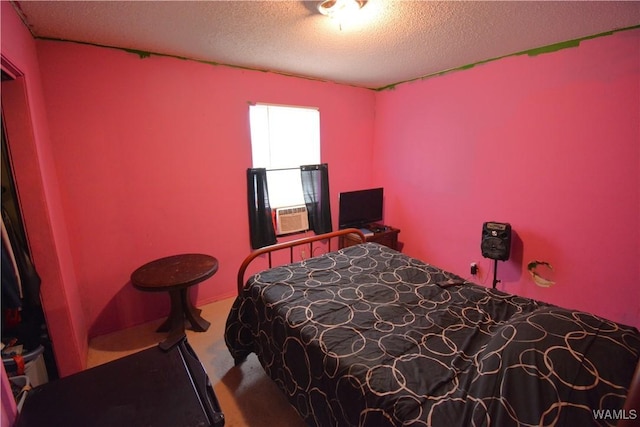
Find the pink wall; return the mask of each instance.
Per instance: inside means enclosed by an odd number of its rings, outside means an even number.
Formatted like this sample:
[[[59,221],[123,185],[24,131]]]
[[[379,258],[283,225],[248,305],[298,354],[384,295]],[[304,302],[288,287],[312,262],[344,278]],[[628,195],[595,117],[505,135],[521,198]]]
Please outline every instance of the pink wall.
[[[72,254],[90,336],[116,330],[166,315],[168,308],[168,295],[142,293],[132,288],[129,277],[134,269],[151,259],[183,252],[205,252],[217,257],[221,265],[216,275],[193,290],[198,305],[234,295],[237,270],[243,258],[250,252],[246,200],[246,169],[251,166],[248,107],[250,101],[319,107],[321,114],[322,161],[329,164],[331,190],[337,224],[337,196],[340,191],[365,187],[371,180],[372,147],[375,93],[371,91],[328,83],[210,65],[166,57],[140,58],[124,51],[63,42],[38,41],[37,45],[51,133],[51,149],[54,154]]]
[[[387,223],[401,228],[401,240],[405,242],[405,252],[468,277],[470,261],[480,263],[480,282],[492,285],[492,263],[480,255],[481,224],[486,221],[510,222],[516,234],[511,260],[498,265],[499,289],[561,305],[593,312],[622,323],[640,326],[640,59],[640,30],[633,30],[582,42],[580,46],[534,57],[524,56],[511,57],[474,68],[407,84],[377,94],[374,154],[374,182],[385,186]],[[539,288],[529,278],[525,264],[536,259],[550,262],[555,270],[547,275],[558,282],[553,288]]]
[[[83,368],[86,364],[87,334],[68,244],[66,223],[60,201],[59,188],[50,143],[35,43],[30,34],[13,10],[10,3],[3,1],[1,5],[2,32],[1,37],[2,68],[18,76],[17,80],[2,83],[2,100],[4,120],[7,129],[8,143],[18,193],[34,263],[42,280],[41,289],[44,309],[53,343],[60,374],[64,376]]]

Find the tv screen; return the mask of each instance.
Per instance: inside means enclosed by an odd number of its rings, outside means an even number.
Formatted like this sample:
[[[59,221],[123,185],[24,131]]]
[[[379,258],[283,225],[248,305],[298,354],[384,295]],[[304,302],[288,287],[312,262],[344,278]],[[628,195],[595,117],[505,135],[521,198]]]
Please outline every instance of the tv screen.
[[[352,227],[361,228],[372,223],[383,219],[383,188],[367,189],[340,193],[339,198],[339,229]]]

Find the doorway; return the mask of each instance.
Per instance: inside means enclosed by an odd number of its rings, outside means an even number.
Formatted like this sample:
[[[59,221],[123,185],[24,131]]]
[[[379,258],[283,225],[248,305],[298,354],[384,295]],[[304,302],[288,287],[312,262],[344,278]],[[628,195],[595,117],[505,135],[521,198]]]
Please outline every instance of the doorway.
[[[22,346],[23,354],[32,354],[41,348],[49,380],[58,378],[58,371],[40,297],[40,278],[35,267],[31,261],[31,256],[17,190],[12,169],[11,158],[5,125],[3,104],[0,114],[1,164],[1,177],[2,201],[1,205],[2,223],[2,312],[1,331],[3,346]],[[2,83],[13,79],[2,69]],[[3,362],[11,358],[3,352]],[[12,368],[15,364],[9,363]]]

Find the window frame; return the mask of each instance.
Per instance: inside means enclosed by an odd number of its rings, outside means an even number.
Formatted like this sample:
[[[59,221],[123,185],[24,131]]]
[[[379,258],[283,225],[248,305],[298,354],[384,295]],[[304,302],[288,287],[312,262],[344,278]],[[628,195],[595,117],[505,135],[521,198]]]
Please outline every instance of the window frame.
[[[252,168],[265,168],[267,172],[267,185],[269,189],[270,207],[274,209],[305,205],[300,174],[300,166],[308,164],[320,164],[322,160],[321,149],[321,136],[320,109],[316,107],[263,103],[249,103],[249,120],[252,163]],[[290,144],[296,144],[296,140],[304,140],[305,147],[297,151],[298,157],[295,162],[273,158],[273,154],[291,147],[277,138],[278,130],[270,128],[283,118],[276,118],[271,123],[269,114],[273,112],[281,113],[286,109],[290,109],[295,112],[301,113],[306,110],[314,112],[312,129],[301,132],[294,132],[294,136],[286,136]],[[259,135],[258,132],[264,132],[264,123],[261,125],[253,120],[266,120],[267,135]],[[258,111],[255,107],[266,108],[266,113]],[[258,114],[266,114],[266,117],[259,118]],[[262,130],[257,129],[256,125],[263,126]],[[309,157],[299,156],[302,152]],[[309,155],[308,150],[314,151]],[[293,120],[289,116],[288,121]],[[301,125],[297,130],[301,131]],[[267,155],[269,160],[265,161]],[[277,143],[273,144],[274,139]]]

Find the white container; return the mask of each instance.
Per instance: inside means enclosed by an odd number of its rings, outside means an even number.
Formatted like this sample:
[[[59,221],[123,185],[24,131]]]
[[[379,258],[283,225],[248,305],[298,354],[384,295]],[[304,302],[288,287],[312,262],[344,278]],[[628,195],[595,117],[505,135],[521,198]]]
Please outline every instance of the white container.
[[[25,363],[25,370],[24,374],[29,378],[30,385],[34,387],[48,382],[48,376],[43,354],[44,350],[44,346],[38,346],[37,348],[22,355]],[[9,377],[18,375],[17,370],[17,366],[15,362],[12,358],[2,358],[6,372]]]
[[[29,378],[25,375],[20,375],[18,376],[10,377],[9,380],[13,385],[21,390],[16,397],[16,403],[18,412],[20,412],[26,398],[27,394],[31,387]]]

